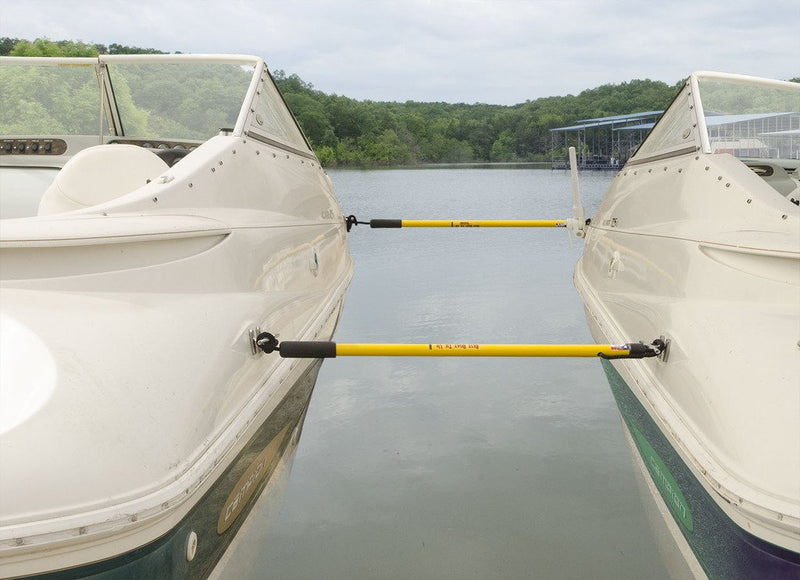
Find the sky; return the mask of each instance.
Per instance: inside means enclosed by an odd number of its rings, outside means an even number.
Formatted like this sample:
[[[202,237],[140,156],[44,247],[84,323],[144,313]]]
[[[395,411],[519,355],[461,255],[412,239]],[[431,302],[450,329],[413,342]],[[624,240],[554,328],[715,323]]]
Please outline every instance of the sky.
[[[166,52],[252,54],[263,57],[271,69],[297,75],[319,90],[361,100],[484,103],[511,105],[547,96],[574,94],[605,84],[640,79],[660,80],[672,85],[694,70],[712,70],[784,79],[800,77],[800,0],[548,0],[222,0],[21,0],[0,3],[0,36],[32,40],[42,38],[155,48]]]

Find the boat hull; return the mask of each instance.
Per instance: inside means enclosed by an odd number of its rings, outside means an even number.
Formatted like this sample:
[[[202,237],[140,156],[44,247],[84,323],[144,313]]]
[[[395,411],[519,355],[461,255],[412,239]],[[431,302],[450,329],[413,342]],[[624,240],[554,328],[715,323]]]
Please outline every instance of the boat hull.
[[[800,85],[725,73],[698,72],[691,74],[639,148],[613,180],[585,231],[585,247],[574,273],[575,286],[582,297],[593,337],[599,343],[663,340],[667,346],[657,359],[611,361],[605,367],[631,440],[678,542],[710,578],[800,578],[800,398],[796,397],[800,364],[797,329],[800,322],[800,209],[793,201],[797,164],[791,139],[784,139],[800,118]],[[754,141],[780,131],[782,141],[761,146]],[[753,114],[761,120],[757,130],[752,126]]]
[[[291,463],[280,458],[293,449],[319,366],[319,361],[292,361],[260,352],[254,339],[264,330],[286,340],[329,340],[333,335],[353,269],[344,221],[329,178],[324,172],[261,59],[244,55],[106,55],[87,59],[0,59],[0,77],[17,81],[32,76],[97,94],[98,103],[79,123],[68,123],[78,134],[49,135],[33,116],[14,125],[24,132],[3,137],[18,146],[0,156],[0,177],[20,204],[3,205],[0,234],[0,577],[207,577],[218,564],[261,493]],[[19,100],[26,110],[50,110],[35,87]],[[190,100],[209,114],[187,114]]]
[[[611,362],[602,360],[604,370],[621,415],[624,427],[630,435],[650,479],[666,509],[661,509],[661,514],[668,514],[682,538],[691,549],[692,556],[708,578],[741,578],[780,579],[800,577],[800,558],[798,554],[766,542],[740,528],[727,515],[706,491]]]
[[[167,533],[155,541],[128,552],[103,561],[46,574],[25,577],[53,579],[91,578],[96,579],[167,578],[206,578],[213,571],[261,495],[295,450],[321,364],[315,360],[305,369],[280,403],[263,422],[228,467],[184,518]]]

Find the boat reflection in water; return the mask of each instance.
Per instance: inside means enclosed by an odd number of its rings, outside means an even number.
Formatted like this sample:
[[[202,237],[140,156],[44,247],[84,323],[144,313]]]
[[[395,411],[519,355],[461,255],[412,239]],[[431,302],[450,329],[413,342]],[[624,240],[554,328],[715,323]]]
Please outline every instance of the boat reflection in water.
[[[312,394],[320,367],[319,362],[312,367],[304,378],[295,385],[252,444],[248,446],[248,451],[232,469],[227,478],[228,482],[236,482],[225,499],[220,492],[209,503],[216,506],[223,505],[219,512],[210,511],[208,518],[217,517],[217,533],[223,533],[227,526],[236,525],[234,539],[221,557],[209,578],[255,578],[261,575],[255,568],[257,563],[253,556],[263,544],[264,538],[280,508]],[[250,498],[254,500],[248,510],[247,518],[236,518]]]

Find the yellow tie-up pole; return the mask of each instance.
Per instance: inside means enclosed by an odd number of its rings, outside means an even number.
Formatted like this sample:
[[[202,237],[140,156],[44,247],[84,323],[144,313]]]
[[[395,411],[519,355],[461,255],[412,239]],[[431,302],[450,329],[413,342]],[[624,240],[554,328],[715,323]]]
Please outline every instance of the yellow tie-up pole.
[[[559,345],[531,344],[369,344],[310,341],[284,341],[279,344],[275,337],[268,333],[260,333],[256,340],[257,346],[267,353],[278,351],[283,358],[333,358],[343,356],[416,356],[441,357],[451,356],[464,357],[598,357],[610,359],[623,358],[643,358],[659,356],[666,347],[664,340],[658,339],[649,345],[639,342],[619,345],[605,344],[563,344]]]
[[[617,345],[578,344],[572,345],[521,344],[352,344],[334,343],[336,356],[433,356],[500,357],[596,357],[601,353],[608,356],[627,355],[631,353],[630,345]],[[283,342],[281,349],[282,356],[287,343]]]
[[[463,228],[486,227],[531,228],[554,228],[567,226],[567,220],[444,220],[416,220],[394,219],[374,219],[369,221],[370,228]]]

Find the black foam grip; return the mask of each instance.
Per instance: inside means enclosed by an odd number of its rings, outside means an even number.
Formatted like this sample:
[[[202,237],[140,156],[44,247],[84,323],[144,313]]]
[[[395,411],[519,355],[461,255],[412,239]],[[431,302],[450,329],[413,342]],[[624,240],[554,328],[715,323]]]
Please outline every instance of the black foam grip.
[[[371,228],[402,228],[402,219],[372,219],[369,223]]]
[[[280,356],[283,358],[336,358],[336,342],[309,341],[301,342],[283,341],[280,344]]]

